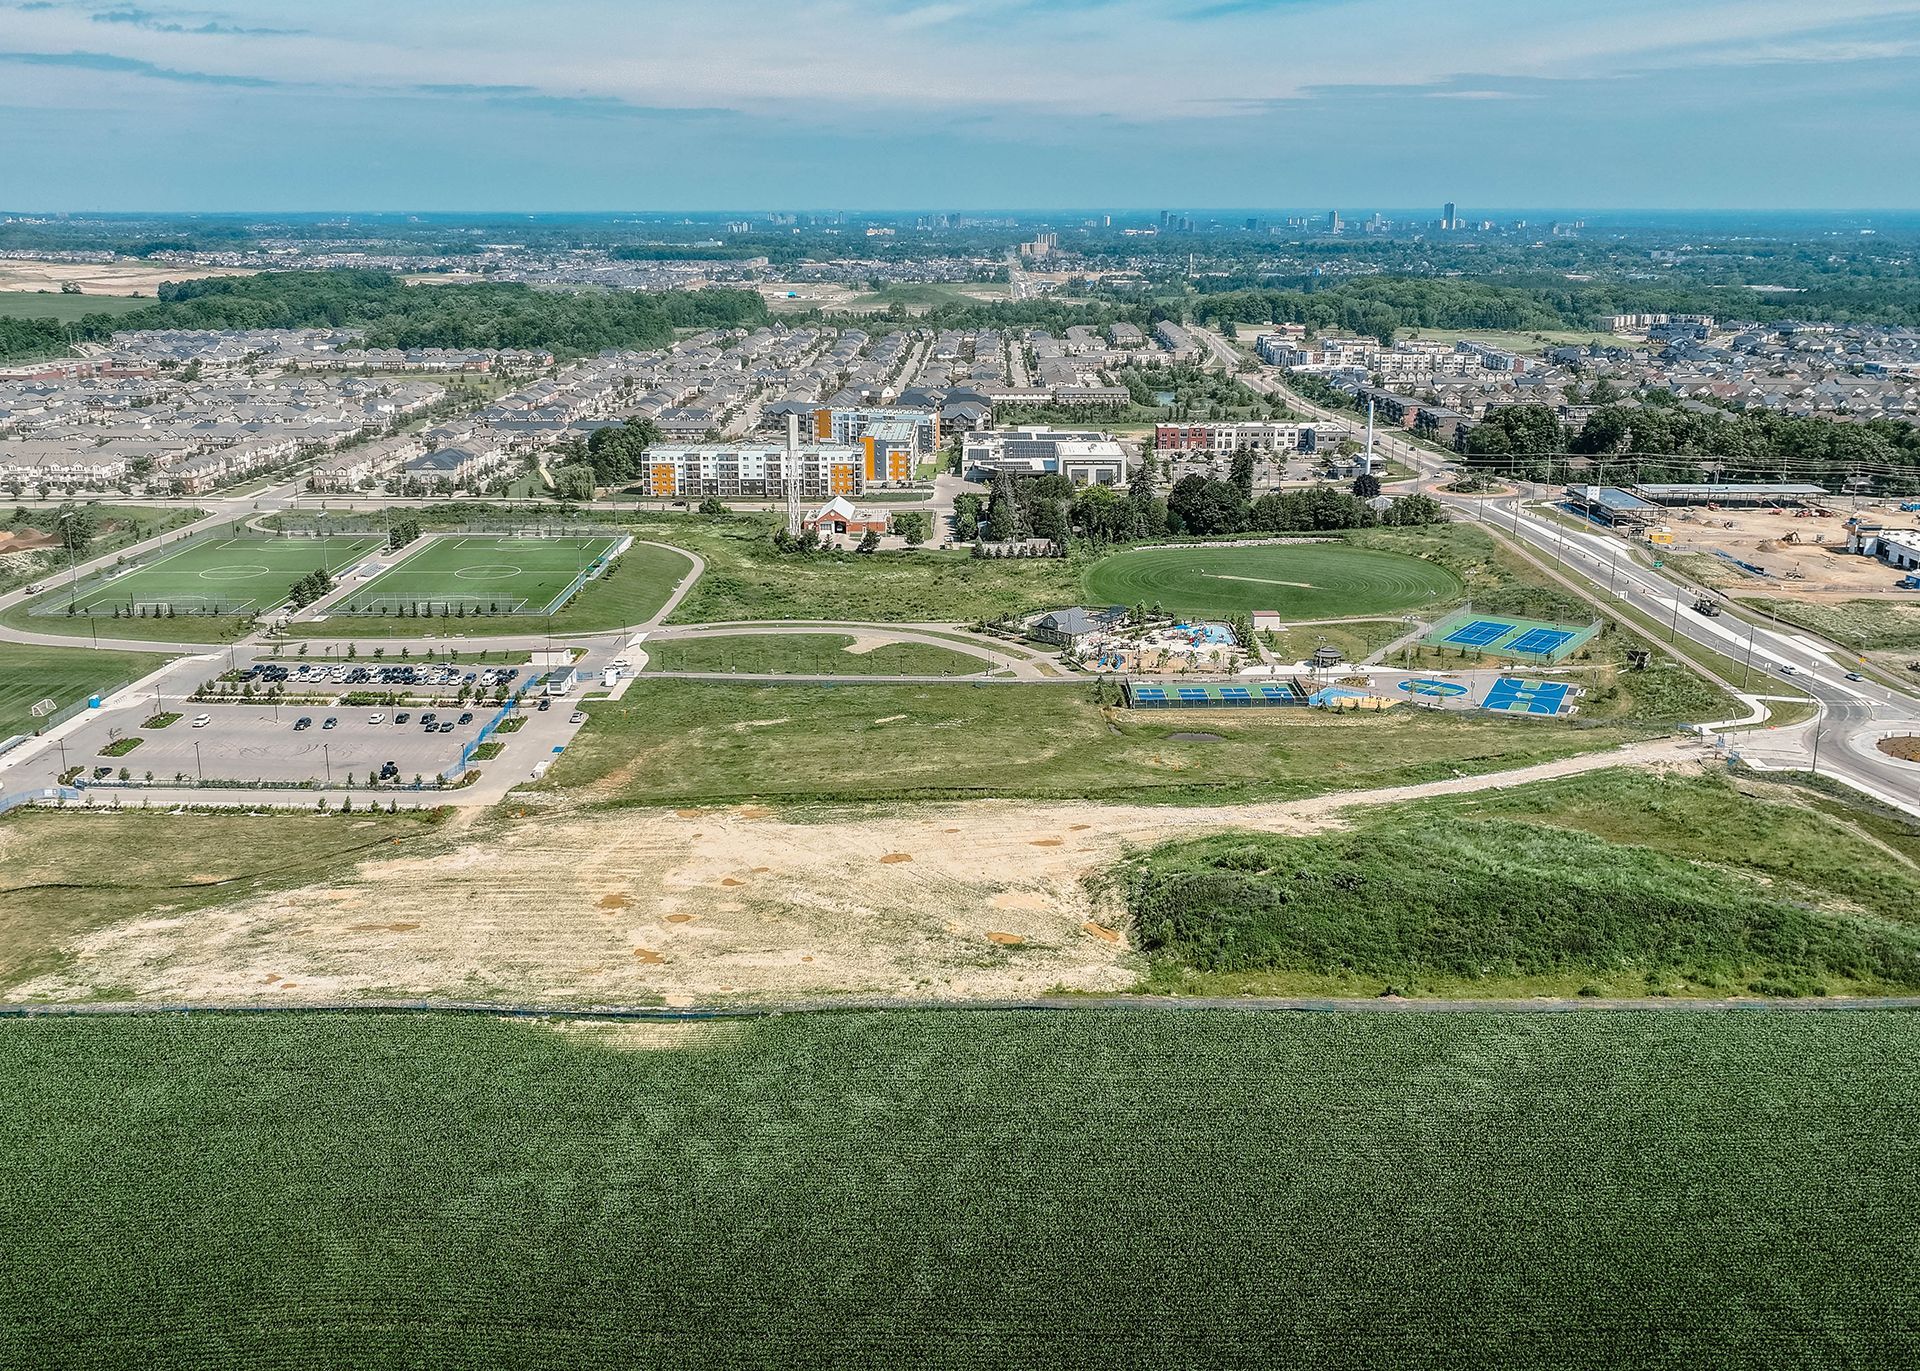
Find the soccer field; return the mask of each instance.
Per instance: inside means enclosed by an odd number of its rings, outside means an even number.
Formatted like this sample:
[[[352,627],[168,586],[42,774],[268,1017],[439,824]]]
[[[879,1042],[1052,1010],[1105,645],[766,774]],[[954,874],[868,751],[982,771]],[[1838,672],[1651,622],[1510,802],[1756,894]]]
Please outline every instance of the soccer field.
[[[32,613],[43,616],[74,614],[92,616],[214,613],[252,615],[284,602],[295,580],[323,566],[337,574],[380,543],[376,537],[319,538],[198,538],[175,546],[146,561],[112,574],[83,580],[74,591],[61,585],[36,601]]]
[[[587,573],[614,554],[624,540],[609,536],[545,537],[452,534],[436,538],[346,596],[333,608],[336,613],[375,616],[409,613],[519,614],[546,615],[560,607]]]
[[[1106,604],[1159,604],[1170,614],[1221,614],[1270,610],[1292,620],[1373,614],[1447,601],[1460,594],[1461,582],[1445,567],[1416,557],[1331,543],[1151,548],[1117,553],[1093,565],[1085,579],[1091,601]]]

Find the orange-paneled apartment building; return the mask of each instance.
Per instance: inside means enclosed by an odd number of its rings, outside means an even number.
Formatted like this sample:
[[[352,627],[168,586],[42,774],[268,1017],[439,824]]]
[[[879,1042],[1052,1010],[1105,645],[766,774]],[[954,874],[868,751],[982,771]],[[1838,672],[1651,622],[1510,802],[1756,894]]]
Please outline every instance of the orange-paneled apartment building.
[[[821,499],[861,493],[870,486],[908,483],[919,456],[937,446],[937,420],[917,410],[820,409],[812,414],[814,442],[801,445],[790,438],[788,443],[657,445],[648,450],[648,493],[660,498],[741,497],[784,498],[789,479],[798,479],[802,498]]]

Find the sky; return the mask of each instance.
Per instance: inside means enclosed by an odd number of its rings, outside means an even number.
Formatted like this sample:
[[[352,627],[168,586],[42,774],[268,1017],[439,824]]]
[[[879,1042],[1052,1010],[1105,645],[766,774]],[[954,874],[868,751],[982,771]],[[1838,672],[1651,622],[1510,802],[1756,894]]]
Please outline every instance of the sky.
[[[1506,207],[1914,209],[1920,198],[1920,0],[870,0],[292,0],[177,9],[158,0],[0,0],[0,208],[11,210],[494,210],[1015,209],[1219,206],[1376,208],[1458,202],[1464,216]]]

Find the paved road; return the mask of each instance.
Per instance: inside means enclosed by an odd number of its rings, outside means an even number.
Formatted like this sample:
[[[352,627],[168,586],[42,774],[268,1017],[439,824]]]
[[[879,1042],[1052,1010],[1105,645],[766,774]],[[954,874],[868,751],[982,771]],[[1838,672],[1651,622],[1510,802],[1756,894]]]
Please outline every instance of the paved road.
[[[1874,744],[1888,733],[1920,732],[1920,700],[1877,683],[1844,679],[1853,662],[1843,650],[1804,632],[1766,624],[1737,609],[1711,618],[1692,611],[1699,589],[1657,573],[1624,540],[1607,532],[1570,530],[1531,511],[1556,492],[1521,482],[1516,493],[1490,499],[1433,492],[1459,516],[1476,519],[1586,579],[1601,591],[1600,600],[1627,604],[1667,627],[1668,633],[1742,663],[1742,676],[1729,683],[1747,698],[1769,691],[1768,681],[1792,683],[1818,702],[1816,718],[1794,727],[1725,735],[1728,751],[1760,767],[1818,771],[1910,812],[1920,813],[1920,765],[1888,757]],[[1376,450],[1415,469],[1418,485],[1437,480],[1452,464],[1448,458],[1387,431],[1377,431]],[[1279,397],[1302,413],[1350,425],[1353,416],[1326,409],[1289,389],[1276,369],[1264,367],[1243,377],[1253,388]],[[1219,333],[1201,330],[1216,359],[1237,368],[1241,354]]]

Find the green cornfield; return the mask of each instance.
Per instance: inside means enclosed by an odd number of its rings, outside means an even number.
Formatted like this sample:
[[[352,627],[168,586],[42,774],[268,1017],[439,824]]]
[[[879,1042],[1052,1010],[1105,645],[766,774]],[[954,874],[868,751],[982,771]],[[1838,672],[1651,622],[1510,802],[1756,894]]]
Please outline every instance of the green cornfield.
[[[543,1024],[453,1017],[243,1015],[0,1022],[0,1365],[15,1366],[908,1367],[1893,1367],[1915,1360],[1920,1237],[1920,1019],[1899,1012],[1261,1015],[1242,1011],[842,1014],[692,1026]]]

